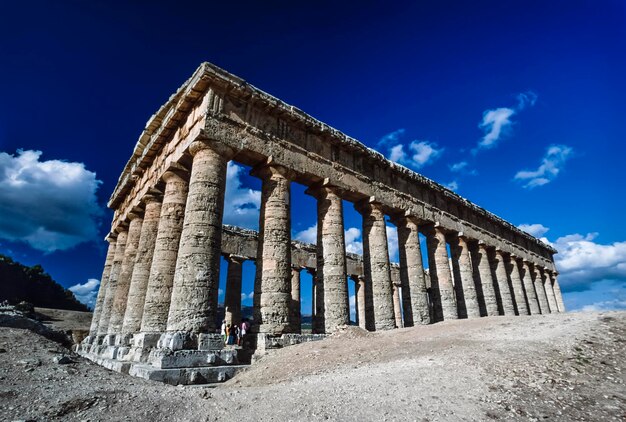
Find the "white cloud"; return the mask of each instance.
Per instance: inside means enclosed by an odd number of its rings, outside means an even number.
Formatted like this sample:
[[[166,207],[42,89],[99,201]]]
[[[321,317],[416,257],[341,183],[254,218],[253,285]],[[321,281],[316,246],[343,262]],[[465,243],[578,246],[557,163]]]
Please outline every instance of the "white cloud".
[[[361,231],[358,228],[352,227],[345,231],[346,251],[350,253],[361,254],[363,253],[363,245],[360,239],[361,235]]]
[[[443,148],[437,148],[437,144],[424,141],[412,141],[409,147],[413,152],[410,162],[407,164],[411,164],[415,167],[420,168],[430,161],[432,161],[439,157],[443,151]]]
[[[443,185],[447,188],[454,191],[458,190],[459,186],[458,182],[457,181],[453,181]]]
[[[397,144],[402,136],[403,136],[406,130],[402,128],[387,134],[382,137],[377,144],[377,148],[383,148],[388,146]]]
[[[388,250],[389,258],[391,262],[399,262],[398,247],[398,237],[397,228],[394,226],[386,226],[386,231],[388,243]]]
[[[517,172],[514,178],[525,183],[524,188],[532,188],[544,185],[550,182],[559,174],[565,163],[571,156],[573,152],[573,148],[563,145],[551,145],[547,150],[542,160],[541,164],[536,170],[532,171],[525,170]]]
[[[75,296],[77,300],[84,304],[93,309],[95,306],[100,281],[96,279],[89,279],[83,284],[77,284],[72,286],[68,288]]]
[[[377,144],[377,148],[387,151],[386,157],[390,160],[415,169],[419,169],[427,164],[431,163],[443,153],[444,148],[439,148],[436,143],[426,141],[414,140],[408,144],[400,140],[405,135],[405,129],[400,129],[382,137]]]
[[[258,230],[261,196],[261,191],[242,187],[242,183],[240,177],[243,168],[231,161],[227,167],[227,178],[225,195],[224,218],[224,224],[228,224],[246,228]]]
[[[219,290],[218,288],[218,296],[222,296],[224,294],[224,290],[220,288]]]
[[[401,144],[399,144],[394,146],[389,150],[389,154],[388,158],[392,161],[397,162],[404,162],[406,159],[406,155],[404,151],[404,146]]]
[[[254,296],[254,292],[251,292],[247,294],[246,293],[242,293],[241,295],[241,299],[245,301],[246,300],[252,300]]]
[[[449,166],[450,170],[453,172],[459,172],[463,170],[467,167],[469,163],[466,161],[460,161],[462,162],[455,163]]]
[[[518,94],[516,98],[517,98],[518,102],[516,110],[520,111],[527,107],[528,106],[534,106],[536,102],[538,97],[535,93],[531,91],[526,91],[528,92]]]
[[[306,229],[295,234],[294,239],[307,243],[316,244],[317,242],[317,224],[314,224],[314,225]]]
[[[96,192],[101,182],[96,179],[96,174],[85,169],[84,164],[57,160],[40,161],[41,151],[18,151],[16,156],[0,152],[0,238],[27,243],[35,249],[45,252],[68,249],[81,243],[98,239],[98,218],[103,214],[97,203]]]
[[[542,225],[543,224],[539,224],[535,223],[537,224],[522,224],[518,226],[518,228],[532,235],[532,236],[539,237],[549,231],[549,228]]]
[[[611,300],[596,302],[592,304],[583,306],[580,310],[580,312],[597,312],[617,310],[626,310],[626,300],[615,299]]]

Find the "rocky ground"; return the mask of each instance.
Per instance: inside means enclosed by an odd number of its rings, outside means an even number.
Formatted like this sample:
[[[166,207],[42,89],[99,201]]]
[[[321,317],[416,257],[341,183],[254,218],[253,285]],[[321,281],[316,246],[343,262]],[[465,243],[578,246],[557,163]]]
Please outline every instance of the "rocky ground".
[[[407,420],[430,421],[475,420],[626,420],[626,358],[626,312],[566,314],[526,317],[500,317],[450,322],[380,333],[367,333],[353,327],[323,341],[290,347],[265,357],[244,373],[217,387],[172,387],[111,372],[71,354],[72,363],[56,363],[69,352],[52,341],[23,329],[0,327],[0,420],[151,420],[343,420]]]

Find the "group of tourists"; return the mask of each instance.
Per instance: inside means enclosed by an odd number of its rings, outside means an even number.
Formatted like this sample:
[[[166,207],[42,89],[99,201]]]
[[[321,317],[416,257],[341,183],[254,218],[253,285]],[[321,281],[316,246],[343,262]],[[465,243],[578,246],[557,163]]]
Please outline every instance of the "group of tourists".
[[[243,342],[244,337],[249,331],[250,327],[250,323],[248,319],[244,318],[239,325],[234,323],[230,324],[226,324],[226,320],[223,320],[221,327],[221,334],[223,338],[226,345],[236,345],[241,346]]]

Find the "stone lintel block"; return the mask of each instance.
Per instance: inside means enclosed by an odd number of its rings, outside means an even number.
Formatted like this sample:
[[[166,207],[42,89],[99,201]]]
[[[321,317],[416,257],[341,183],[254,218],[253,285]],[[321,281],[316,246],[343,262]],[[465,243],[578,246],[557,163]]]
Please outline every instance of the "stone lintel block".
[[[133,336],[133,347],[143,349],[152,348],[156,347],[159,340],[162,334],[163,333],[153,333],[141,332],[143,333],[138,333]]]
[[[189,368],[215,366],[237,364],[237,349],[225,349],[217,351],[193,350],[183,350],[173,351],[160,349],[154,351],[150,354],[149,361],[152,366],[160,369],[183,368]]]
[[[130,346],[131,344],[132,338],[132,334],[118,334],[116,337],[115,341],[115,345],[118,346]]]

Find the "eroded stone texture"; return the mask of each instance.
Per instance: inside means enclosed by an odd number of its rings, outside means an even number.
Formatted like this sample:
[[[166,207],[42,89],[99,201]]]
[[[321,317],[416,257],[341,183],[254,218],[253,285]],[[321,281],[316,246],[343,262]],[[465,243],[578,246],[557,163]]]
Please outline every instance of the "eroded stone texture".
[[[547,300],[551,313],[558,313],[558,307],[553,289],[552,282],[549,274],[547,270],[544,269],[541,271],[542,275],[542,282],[544,286],[544,289],[546,293]]]
[[[559,283],[558,282],[557,277],[557,273],[553,273],[552,277],[553,287],[558,307],[559,312],[566,312]]]
[[[419,232],[417,222],[412,219],[404,216],[393,220],[397,227],[398,234],[400,269],[400,276],[402,291],[402,299],[404,319],[404,326],[409,327],[415,324],[430,324],[430,319],[428,305],[428,296],[426,287],[422,256],[419,238]]]
[[[523,284],[525,291],[528,305],[529,309],[531,315],[539,314],[541,313],[532,275],[531,269],[528,261],[523,260],[521,270]]]
[[[395,323],[397,328],[402,328],[403,326],[402,311],[400,301],[400,286],[393,283],[393,301],[394,309]]]
[[[491,258],[491,265],[498,287],[499,297],[503,315],[507,316],[511,316],[515,315],[515,309],[509,283],[507,271],[506,271],[504,258],[500,250],[495,250],[495,251]]]
[[[518,316],[519,315],[530,315],[523,283],[520,274],[520,270],[516,256],[510,255],[507,268],[509,277],[511,281],[513,296]]]
[[[431,288],[435,321],[439,321],[453,319],[457,319],[458,315],[453,282],[452,275],[450,268],[446,244],[445,234],[441,227],[436,226],[432,226],[427,228],[426,232],[428,253],[428,260],[431,284]]]
[[[165,331],[167,324],[172,286],[184,216],[185,206],[188,189],[188,182],[178,173],[172,171],[165,173],[163,178],[166,182],[158,229],[148,283],[141,326],[141,333],[157,333]]]
[[[316,316],[320,327],[323,323],[323,333],[329,334],[335,332],[338,327],[349,324],[349,311],[347,281],[342,199],[332,187],[324,186],[317,188],[306,191],[317,198],[317,213],[318,217],[317,232],[317,277],[318,289],[323,289],[323,306],[319,307]]]
[[[103,302],[101,315],[98,327],[98,336],[103,336],[107,335],[110,320],[119,277],[125,250],[128,234],[128,230],[121,230],[118,234],[116,242],[115,254],[111,265],[111,269],[109,277],[109,281],[105,298]]]
[[[203,332],[217,332],[216,326],[221,248],[221,240],[226,174],[229,150],[218,147],[214,144],[197,141],[190,145],[190,152],[193,157],[181,239],[177,258],[167,325],[167,332],[182,332],[196,334]]]
[[[366,299],[365,276],[356,276],[355,284],[355,294],[356,310],[359,328],[367,329],[366,304]]]
[[[122,334],[127,335],[139,332],[141,325],[146,294],[158,229],[159,222],[161,211],[161,200],[160,196],[152,195],[147,195],[144,199],[145,209],[144,216],[139,243],[137,250],[136,257],[128,294],[128,300],[122,328]]]
[[[485,244],[479,241],[471,250],[471,253],[475,283],[481,287],[483,311],[484,316],[495,316],[499,315],[498,306],[494,284],[494,282],[489,261],[488,253]]]
[[[455,288],[459,318],[473,318],[480,317],[480,310],[473,276],[471,260],[469,249],[466,239],[462,236],[456,235],[451,235],[450,240],[451,263],[455,282]]]
[[[116,239],[113,237],[108,237],[107,240],[109,244],[106,256],[102,277],[92,317],[92,320],[90,328],[90,337],[96,336],[98,332],[98,325],[100,321],[100,317],[102,312],[103,302],[104,302],[108,286],[111,267],[114,258],[116,246]]]
[[[226,259],[228,263],[225,297],[224,298],[225,320],[227,325],[241,323],[241,302],[242,280],[242,266],[244,259],[240,257],[232,255],[229,255]]]
[[[536,293],[539,304],[541,314],[550,314],[550,309],[546,293],[544,286],[540,269],[536,266],[534,266],[532,274]]]
[[[278,335],[293,331],[290,322],[291,282],[291,230],[290,207],[290,174],[283,167],[268,165],[259,169],[255,172],[262,180],[262,195],[259,228],[259,251],[257,255],[257,261],[255,283],[255,322],[253,329],[263,333]]]
[[[395,318],[393,304],[393,293],[391,280],[385,220],[383,211],[379,204],[370,202],[359,203],[356,209],[362,214],[363,226],[363,249],[365,288],[371,292],[371,305],[373,309],[373,324],[367,313],[368,303],[368,295],[366,290],[366,324],[368,330],[385,330],[395,328]]]
[[[120,269],[115,295],[113,301],[113,307],[111,314],[108,330],[108,335],[115,335],[120,334],[126,309],[129,288],[133,270],[143,222],[143,218],[135,214],[130,215],[131,220],[129,225],[128,234],[124,256]]]
[[[301,333],[301,282],[300,278],[301,268],[292,267],[291,288],[291,303],[290,307],[291,313],[291,324],[294,328],[296,333]]]

